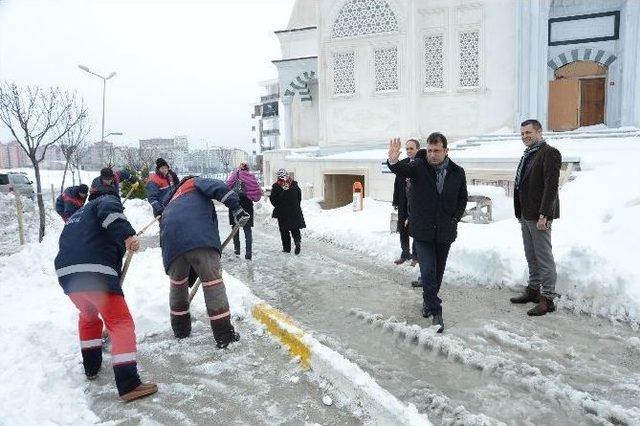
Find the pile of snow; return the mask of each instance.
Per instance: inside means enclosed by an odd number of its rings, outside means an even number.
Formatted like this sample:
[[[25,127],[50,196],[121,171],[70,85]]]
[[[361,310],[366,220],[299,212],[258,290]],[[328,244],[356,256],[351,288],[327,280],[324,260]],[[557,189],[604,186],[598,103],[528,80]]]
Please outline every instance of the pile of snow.
[[[153,222],[151,226],[145,230],[144,235],[146,236],[157,235],[159,232],[159,226],[158,222],[153,220],[153,209],[147,200],[137,199],[128,199],[124,206],[125,210],[124,211],[129,221],[135,230],[139,232],[148,225]]]
[[[0,256],[5,256],[16,252],[20,249],[20,244],[17,209],[15,196],[12,194],[0,194],[0,222],[2,225],[0,228]],[[39,220],[39,215],[36,202],[26,197],[20,197],[22,205],[24,234],[26,243],[34,242],[38,242]],[[62,222],[61,218],[51,209],[51,205],[45,203],[45,232],[48,232],[49,227],[53,224]]]
[[[582,171],[575,174],[575,178],[560,190],[560,206],[561,218],[553,223],[553,243],[558,272],[557,291],[564,296],[559,304],[575,310],[638,323],[640,319],[640,268],[637,262],[637,243],[640,239],[640,227],[636,226],[640,213],[640,142],[638,138],[562,140],[552,142],[564,155],[581,157]],[[451,284],[518,287],[526,283],[527,267],[524,255],[519,224],[513,216],[511,199],[505,197],[502,189],[495,189],[493,194],[485,188],[470,187],[470,193],[489,194],[495,201],[495,222],[488,224],[460,223],[457,238],[450,252],[445,280]],[[374,256],[384,262],[390,262],[400,254],[398,234],[390,234],[390,216],[392,209],[390,203],[365,198],[363,211],[353,212],[350,205],[332,210],[321,210],[318,199],[302,202],[307,226],[306,235]],[[500,152],[504,156],[506,144],[510,144],[508,153],[520,156],[523,146],[508,142],[497,142],[470,149],[474,156]]]
[[[89,385],[84,377],[77,334],[77,311],[58,284],[53,261],[58,251],[58,239],[63,225],[61,220],[51,221],[42,245],[36,242],[28,244],[16,254],[0,258],[0,298],[2,305],[0,312],[0,341],[5,342],[0,357],[0,410],[3,423],[16,424],[54,423],[59,424],[87,424],[101,421],[90,409]],[[125,295],[136,324],[136,331],[139,341],[149,334],[169,329],[168,300],[169,282],[162,265],[160,248],[154,248],[134,255],[124,286]],[[253,305],[253,296],[247,286],[225,273],[224,277],[233,316],[250,316],[249,307]],[[133,201],[127,203],[126,213],[133,222],[146,223],[152,217],[144,203]],[[202,296],[194,298],[194,314],[204,316],[206,311]],[[105,367],[110,368],[109,355],[105,359]]]
[[[468,185],[468,196],[484,196],[491,199],[492,215],[492,221],[497,221],[507,219],[513,216],[513,199],[508,197],[505,190],[501,187],[490,186],[486,185]],[[473,203],[470,203],[467,208],[473,207]]]

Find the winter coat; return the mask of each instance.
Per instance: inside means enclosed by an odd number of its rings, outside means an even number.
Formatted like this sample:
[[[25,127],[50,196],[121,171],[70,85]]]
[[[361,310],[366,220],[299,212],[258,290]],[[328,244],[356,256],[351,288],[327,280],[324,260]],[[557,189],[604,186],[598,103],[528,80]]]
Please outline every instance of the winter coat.
[[[273,184],[270,197],[270,201],[274,207],[272,217],[278,219],[279,227],[286,230],[297,229],[301,229],[306,227],[301,207],[301,191],[296,181],[291,181],[289,188],[286,191],[278,182]]]
[[[519,189],[514,192],[514,210],[516,218],[537,221],[541,214],[550,219],[559,219],[559,199],[558,195],[559,181],[559,175],[562,162],[561,154],[556,148],[544,143],[529,161],[528,165],[523,172]]]
[[[120,189],[119,185],[121,181],[127,180],[131,181],[134,180],[134,176],[125,170],[120,170],[118,171],[114,171],[114,179],[112,185],[105,185],[100,176],[94,178],[90,187],[90,194],[99,191],[103,191],[108,188],[112,188],[117,194],[120,194]]]
[[[55,207],[56,211],[62,218],[65,222],[79,209],[85,204],[87,193],[84,198],[79,195],[80,190],[80,186],[73,186],[65,189],[61,195],[57,197]]]
[[[208,247],[220,251],[221,243],[218,228],[218,220],[214,205],[211,200],[216,200],[225,204],[231,212],[236,213],[241,209],[238,196],[233,190],[229,190],[223,181],[199,177],[195,177],[183,181],[175,190],[166,204],[160,225],[160,238],[165,272],[176,258],[193,249]]]
[[[135,235],[135,231],[123,213],[124,208],[118,196],[112,195],[104,195],[89,202],[82,207],[69,219],[60,236],[59,243],[59,251],[54,262],[59,282],[66,294],[83,291],[103,291],[123,295],[120,285],[120,275],[122,267],[122,259],[126,251],[124,241],[129,237]],[[90,274],[98,274],[106,279],[107,287],[104,286],[104,280],[90,280]]]
[[[392,205],[397,208],[398,216],[398,222],[397,231],[399,232],[404,228],[404,224],[408,216],[408,201],[406,189],[406,178],[396,175],[394,182],[394,187]],[[411,159],[405,158],[399,162],[409,163]]]
[[[261,201],[262,195],[262,191],[254,174],[247,170],[235,170],[229,174],[226,182],[228,187],[235,190],[237,185],[241,187],[241,189],[235,191],[244,193],[247,198],[253,202]],[[236,185],[239,182],[241,184]]]
[[[439,195],[436,186],[436,173],[434,168],[429,165],[427,161],[421,158],[416,158],[413,162],[407,163],[398,162],[392,165],[388,163],[390,170],[398,176],[411,178],[411,184],[409,194],[409,233],[415,240],[445,244],[451,244],[457,238],[457,224],[464,214],[468,198],[465,173],[463,168],[449,160],[443,191]]]
[[[147,193],[147,199],[153,209],[154,216],[158,216],[162,214],[165,206],[164,201],[167,195],[171,193],[178,184],[179,182],[177,175],[173,171],[169,170],[167,177],[158,172],[150,174],[146,185]]]

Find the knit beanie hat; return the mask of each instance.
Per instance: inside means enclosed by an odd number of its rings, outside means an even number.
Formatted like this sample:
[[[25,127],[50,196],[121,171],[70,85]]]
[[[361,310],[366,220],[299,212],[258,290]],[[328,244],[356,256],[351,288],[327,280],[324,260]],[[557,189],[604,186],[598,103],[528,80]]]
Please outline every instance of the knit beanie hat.
[[[96,199],[102,196],[108,195],[112,195],[118,197],[118,201],[120,199],[118,196],[117,192],[112,187],[106,186],[102,186],[97,189],[89,195],[88,200],[91,201]]]
[[[101,169],[100,174],[101,179],[105,180],[108,179],[114,179],[114,174],[113,170],[109,167],[106,167]]]
[[[78,188],[79,193],[83,194],[87,194],[88,192],[88,186],[85,184],[80,184]]]
[[[165,166],[169,167],[168,163],[162,158],[158,158],[156,161],[156,169],[158,169],[164,166]]]
[[[286,180],[289,176],[289,175],[286,169],[282,168],[277,171],[277,175],[278,179],[281,179]]]

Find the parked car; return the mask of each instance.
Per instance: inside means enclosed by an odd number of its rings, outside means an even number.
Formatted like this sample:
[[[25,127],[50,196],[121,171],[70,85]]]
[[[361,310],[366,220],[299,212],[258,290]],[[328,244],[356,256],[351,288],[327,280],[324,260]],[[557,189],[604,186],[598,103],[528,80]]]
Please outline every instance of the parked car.
[[[24,172],[12,172],[0,172],[0,193],[9,194],[7,193],[17,192],[21,195],[34,199],[35,195],[32,184],[32,182]]]

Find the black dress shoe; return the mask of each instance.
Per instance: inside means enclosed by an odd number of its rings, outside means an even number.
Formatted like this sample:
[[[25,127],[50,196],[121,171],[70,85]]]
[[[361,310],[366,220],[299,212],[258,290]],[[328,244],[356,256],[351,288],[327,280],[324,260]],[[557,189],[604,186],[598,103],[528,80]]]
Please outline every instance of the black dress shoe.
[[[438,325],[440,326],[438,330],[437,329],[437,333],[443,333],[444,329],[444,324],[442,314],[440,313],[441,314],[437,314],[433,315],[432,324],[433,325]]]
[[[431,316],[431,312],[430,311],[424,302],[423,301],[422,312],[421,310],[422,315],[424,318],[428,318]]]

